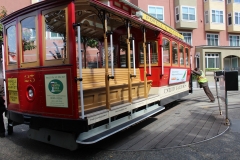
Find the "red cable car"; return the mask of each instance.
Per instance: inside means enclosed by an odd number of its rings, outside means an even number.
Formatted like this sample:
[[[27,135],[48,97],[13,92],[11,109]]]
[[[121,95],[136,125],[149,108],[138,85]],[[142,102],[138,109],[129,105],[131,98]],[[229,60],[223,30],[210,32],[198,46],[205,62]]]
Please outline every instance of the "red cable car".
[[[45,0],[12,13],[2,20],[4,27],[4,73],[6,85],[5,90],[6,94],[9,125],[28,124],[30,129],[28,134],[29,138],[70,149],[76,149],[78,143],[85,144],[92,144],[143,120],[152,115],[164,110],[164,105],[189,94],[190,70],[190,46],[182,40],[183,36],[172,28],[125,0],[113,0],[109,1],[95,0]]]

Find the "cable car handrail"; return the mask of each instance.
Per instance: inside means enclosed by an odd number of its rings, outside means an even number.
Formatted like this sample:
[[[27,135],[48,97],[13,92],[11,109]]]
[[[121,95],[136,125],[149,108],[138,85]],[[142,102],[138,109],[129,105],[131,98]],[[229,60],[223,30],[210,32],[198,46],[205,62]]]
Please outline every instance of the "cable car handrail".
[[[134,74],[130,76],[132,77],[136,77],[136,72],[135,59],[135,41],[134,37],[130,37],[130,40],[132,40],[132,50],[133,60],[133,64]]]
[[[162,59],[161,57],[162,63],[162,69],[161,67],[162,71],[162,75],[161,73],[162,77],[164,74],[164,66],[163,53],[163,44],[161,47],[161,51],[162,51],[161,55]]]
[[[152,43],[148,42],[146,43],[148,46],[148,62],[149,60],[148,67],[148,72],[147,76],[151,76],[151,63],[150,50],[150,44]]]
[[[111,61],[111,75],[113,78],[114,80],[114,64],[113,59],[114,61],[113,56],[114,56],[113,53],[113,32],[110,32],[110,47]]]
[[[83,119],[85,118],[84,115],[85,117],[84,112],[84,105],[83,96],[83,92],[82,77],[82,57],[81,42],[81,30],[79,22],[78,24],[74,24],[74,26],[77,26],[77,30],[78,38],[77,36],[78,44],[78,50],[79,66],[79,75],[80,79],[79,77],[80,85],[80,94],[81,110],[81,118]]]

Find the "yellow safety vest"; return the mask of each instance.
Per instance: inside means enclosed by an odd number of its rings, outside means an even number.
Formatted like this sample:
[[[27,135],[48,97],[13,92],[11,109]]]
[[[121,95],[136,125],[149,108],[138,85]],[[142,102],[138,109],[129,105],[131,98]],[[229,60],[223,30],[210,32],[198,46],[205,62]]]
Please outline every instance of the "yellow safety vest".
[[[197,75],[197,79],[198,83],[203,83],[208,82],[207,78],[206,78],[204,73],[201,69],[201,74],[202,72],[201,76]]]

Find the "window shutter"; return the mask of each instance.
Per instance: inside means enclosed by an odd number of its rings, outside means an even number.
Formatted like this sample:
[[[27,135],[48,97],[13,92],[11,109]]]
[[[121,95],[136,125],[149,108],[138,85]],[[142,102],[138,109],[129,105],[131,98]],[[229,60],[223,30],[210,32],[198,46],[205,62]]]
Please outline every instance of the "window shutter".
[[[176,7],[175,8],[175,14],[176,22],[180,21],[179,20],[179,6],[178,6]]]
[[[205,23],[209,23],[208,12],[209,11],[205,11]]]
[[[228,15],[228,25],[232,25],[232,14],[230,12]]]

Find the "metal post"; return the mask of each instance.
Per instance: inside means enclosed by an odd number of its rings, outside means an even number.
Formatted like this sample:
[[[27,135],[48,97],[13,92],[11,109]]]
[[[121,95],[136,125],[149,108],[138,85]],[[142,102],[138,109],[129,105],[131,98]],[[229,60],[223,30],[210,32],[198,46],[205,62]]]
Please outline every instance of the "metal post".
[[[219,109],[220,115],[222,115],[221,106],[219,99],[219,95],[218,91],[217,80],[218,76],[217,78],[216,73],[214,73],[214,77],[216,90],[217,97]]]
[[[226,88],[225,89],[225,105],[226,119],[226,123],[224,124],[229,125],[230,125],[230,122],[228,116],[228,100]]]
[[[81,45],[81,41],[80,36],[81,38],[80,29],[80,25],[77,26],[78,32],[78,49],[79,65],[79,78],[82,79],[82,58]],[[82,81],[80,81],[80,94],[81,110],[81,114],[83,120],[84,118],[84,105],[83,96],[83,92]]]

